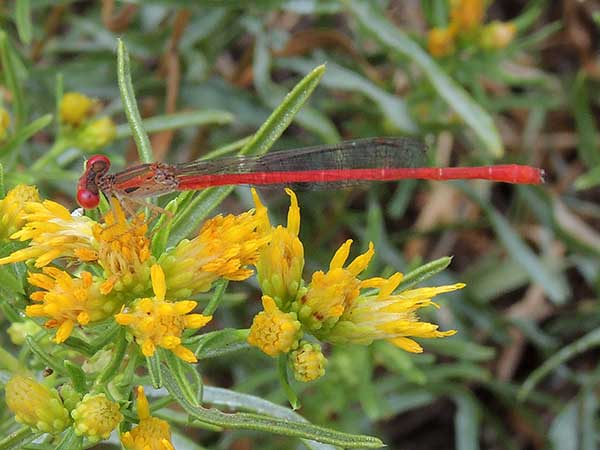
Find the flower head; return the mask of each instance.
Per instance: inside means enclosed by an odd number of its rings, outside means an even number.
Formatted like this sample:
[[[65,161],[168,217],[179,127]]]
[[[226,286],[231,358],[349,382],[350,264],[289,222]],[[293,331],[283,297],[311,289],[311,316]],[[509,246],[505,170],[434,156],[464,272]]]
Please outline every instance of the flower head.
[[[289,358],[295,378],[299,381],[304,382],[310,382],[322,377],[325,373],[325,368],[327,361],[321,350],[320,345],[307,342],[301,342],[298,348],[290,353]]]
[[[447,28],[434,28],[429,31],[428,34],[427,46],[430,54],[437,57],[446,56],[453,53],[455,48],[455,29],[449,27]]]
[[[92,120],[82,128],[77,137],[77,143],[82,149],[90,151],[95,151],[110,144],[114,139],[116,135],[116,124],[108,117],[102,117],[98,119]]]
[[[8,135],[8,131],[10,124],[10,116],[7,110],[1,107],[0,108],[0,143],[4,141],[7,137]]]
[[[29,377],[21,375],[14,375],[7,383],[5,389],[6,402],[8,407],[15,415],[15,419],[20,423],[41,432],[52,433],[60,433],[71,423],[68,412],[65,408],[56,390],[51,389]]]
[[[170,428],[168,422],[151,416],[148,401],[145,395],[143,387],[139,386],[137,390],[137,408],[138,416],[140,420],[138,425],[131,430],[121,435],[121,441],[124,447],[128,450],[174,450],[171,440]]]
[[[488,24],[482,29],[481,38],[481,44],[483,48],[492,49],[500,49],[505,47],[511,43],[516,35],[517,29],[514,23],[510,22],[505,22],[495,21]]]
[[[83,94],[76,92],[67,92],[61,99],[59,107],[61,122],[74,126],[79,126],[92,112],[94,101]]]
[[[213,282],[219,278],[237,281],[245,280],[254,273],[248,266],[257,262],[260,249],[268,242],[268,237],[258,230],[261,220],[260,214],[251,211],[238,215],[217,216],[205,222],[198,236],[191,240],[183,240],[174,248],[161,255],[159,262],[164,270],[170,297],[183,298],[199,293],[208,291],[211,287]]]
[[[25,203],[23,208],[17,213],[18,220],[24,223],[19,230],[11,235],[11,239],[17,239],[21,241],[31,240],[28,247],[17,251],[4,258],[0,258],[0,265],[32,259],[36,259],[35,267],[43,267],[49,264],[52,260],[64,257],[76,258],[82,261],[92,261],[98,257],[93,250],[92,220],[84,216],[72,216],[66,208],[55,202],[46,199],[44,202],[31,201]]]
[[[153,356],[157,346],[170,350],[177,356],[187,362],[197,362],[194,353],[181,344],[181,337],[185,329],[196,329],[202,327],[211,320],[212,316],[205,316],[201,314],[188,314],[196,307],[197,302],[191,300],[172,302],[164,300],[167,288],[163,271],[160,265],[156,264],[151,267],[151,277],[153,290],[155,295],[151,298],[143,298],[136,300],[130,308],[125,309],[114,317],[117,323],[129,327],[141,348],[142,352],[145,356]]]
[[[272,227],[266,214],[266,210],[254,189],[252,192],[257,211],[263,219],[263,229],[270,234],[270,242],[261,249],[258,260],[256,264],[258,281],[264,294],[272,297],[281,305],[294,300],[302,283],[302,274],[304,266],[304,248],[298,237],[300,225],[300,211],[295,193],[290,189],[286,189],[286,193],[290,196],[291,202],[289,210],[287,227],[280,226]]]
[[[279,310],[273,298],[263,295],[262,300],[264,310],[254,317],[248,338],[248,343],[258,348],[268,355],[273,357],[283,353],[287,353],[291,350],[297,347],[301,334],[301,324],[296,318],[295,313],[285,313]]]
[[[127,288],[141,295],[146,288],[149,271],[151,254],[150,249],[150,240],[146,235],[148,226],[142,213],[128,220],[120,203],[114,196],[111,200],[111,211],[107,213],[103,224],[95,223],[92,228],[92,232],[95,242],[97,260],[104,270],[105,281],[102,286],[102,293],[106,294],[114,290],[121,291]]]
[[[58,328],[55,338],[56,343],[62,343],[70,336],[75,325],[85,326],[89,323],[101,320],[111,315],[119,306],[116,302],[100,294],[100,285],[94,282],[92,276],[89,272],[81,272],[79,278],[73,278],[66,272],[53,267],[43,267],[43,273],[31,273],[28,278],[30,284],[42,289],[31,294],[31,299],[36,303],[26,307],[26,314],[30,317],[42,317],[49,318],[44,325],[48,328]]]
[[[324,326],[328,328],[334,325],[359,295],[361,283],[356,277],[360,273],[365,270],[374,254],[373,244],[371,242],[367,251],[353,260],[347,267],[343,267],[349,255],[352,240],[347,240],[337,251],[331,261],[328,273],[320,271],[314,273],[306,294],[298,302],[298,312],[300,320],[310,329],[315,330]]]
[[[484,0],[451,0],[451,10],[450,15],[451,21],[451,25],[457,28],[460,33],[472,30],[480,26],[483,21],[485,13],[485,4]]]
[[[22,227],[25,222],[24,214],[25,205],[29,202],[40,202],[37,188],[25,185],[18,185],[7,193],[4,199],[0,200],[0,240],[6,239]]]
[[[76,435],[82,435],[92,442],[97,442],[103,439],[107,439],[113,431],[123,419],[120,409],[118,404],[107,399],[105,394],[86,394],[71,413],[74,423],[74,427]]]
[[[422,352],[422,347],[410,337],[425,338],[436,338],[454,335],[456,330],[438,331],[438,326],[434,324],[420,321],[416,313],[418,309],[431,305],[437,306],[432,300],[435,296],[463,288],[464,283],[435,287],[429,287],[407,290],[392,294],[402,280],[402,274],[396,273],[388,278],[374,278],[363,280],[361,284],[361,289],[376,289],[377,293],[362,293],[358,296],[336,324],[321,337],[326,340],[333,343],[344,343],[369,344],[374,340],[384,339],[409,352],[418,353]]]

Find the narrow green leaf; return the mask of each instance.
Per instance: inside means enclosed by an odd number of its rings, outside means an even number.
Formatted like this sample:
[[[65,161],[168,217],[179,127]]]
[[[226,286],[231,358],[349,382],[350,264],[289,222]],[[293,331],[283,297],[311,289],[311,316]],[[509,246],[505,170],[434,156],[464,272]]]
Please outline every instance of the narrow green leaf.
[[[396,289],[397,292],[401,292],[410,288],[426,280],[447,268],[452,261],[452,257],[443,257],[421,266],[405,275],[401,282]]]
[[[196,407],[200,405],[199,401],[200,401],[202,389],[202,382],[198,383],[198,379],[196,376],[190,381],[186,375],[186,371],[190,374],[193,372],[197,374],[194,368],[189,363],[184,363],[171,352],[169,351],[162,351],[162,358],[166,361],[169,372],[178,387],[180,392],[185,396],[185,400],[190,404]]]
[[[43,348],[32,336],[26,336],[26,343],[30,349],[43,364],[52,369],[56,372],[67,377],[68,375],[67,371],[61,362],[63,358],[56,358],[55,356],[48,353],[47,349]]]
[[[24,295],[25,293],[20,279],[15,276],[12,272],[10,266],[0,266],[0,286],[7,290]]]
[[[574,187],[578,190],[583,190],[590,189],[599,185],[600,185],[600,164],[586,173],[580,176],[576,179],[574,183]]]
[[[286,96],[281,103],[274,111],[254,135],[250,141],[241,149],[240,154],[249,154],[260,155],[266,153],[274,143],[291,123],[294,117],[313,92],[324,74],[326,69],[325,65],[320,65],[315,68],[296,85]]]
[[[226,124],[230,123],[234,120],[234,116],[230,112],[215,110],[207,110],[203,111],[184,112],[173,114],[155,116],[142,121],[142,127],[148,133],[184,128],[186,127],[210,124]],[[116,138],[120,139],[132,136],[132,127],[128,124],[122,124],[117,126],[116,131]]]
[[[510,255],[529,275],[531,279],[543,287],[544,291],[552,301],[558,304],[563,303],[567,300],[569,293],[568,285],[561,273],[551,270],[545,265],[541,261],[525,243],[522,238],[518,235],[505,218],[500,214],[486,201],[482,199],[474,192],[472,188],[465,183],[457,183],[466,194],[480,206],[485,213],[499,239]]]
[[[39,433],[35,433],[28,427],[23,427],[12,433],[7,436],[0,441],[0,450],[16,450],[24,448],[28,444],[37,439],[40,435]]]
[[[579,423],[580,419],[579,408],[579,402],[577,398],[568,402],[561,410],[552,422],[549,429],[548,438],[553,450],[576,450],[581,449],[580,442],[581,437]]]
[[[355,92],[361,93],[372,100],[379,108],[393,131],[412,134],[417,132],[418,128],[410,115],[407,104],[403,99],[396,96],[385,91],[378,86],[374,84],[368,79],[349,69],[343,67],[334,63],[327,62],[327,71],[322,80],[323,85],[336,90]],[[290,59],[278,60],[278,65],[297,71],[306,72],[315,65],[314,60],[309,60],[297,58]]]
[[[283,354],[278,357],[278,372],[280,384],[283,389],[286,396],[290,405],[294,411],[300,408],[301,404],[299,400],[297,395],[290,384],[289,380],[288,367],[288,354]]]
[[[80,365],[78,365],[68,360],[64,360],[64,366],[72,382],[73,386],[78,393],[83,394],[88,392],[86,377]]]
[[[191,417],[207,424],[229,429],[243,429],[267,432],[277,434],[314,440],[347,448],[365,447],[370,448],[379,448],[384,445],[382,441],[375,437],[343,433],[323,427],[301,422],[250,413],[224,413],[218,410],[194,406],[188,402],[169,371],[163,368],[163,380],[168,391]]]
[[[358,0],[344,0],[358,22],[376,38],[381,44],[414,62],[423,72],[438,93],[474,131],[491,155],[501,157],[504,151],[501,139],[491,117],[464,89],[448,76],[438,64],[415,42],[383,16],[381,9],[375,3]]]
[[[212,315],[216,310],[222,300],[228,285],[228,280],[224,279],[215,282],[216,286],[209,302],[202,312],[203,315]]]
[[[590,106],[590,94],[587,87],[585,72],[581,71],[576,77],[572,87],[571,102],[572,107],[578,134],[577,147],[579,157],[590,168],[600,165],[600,148],[598,143],[600,139],[595,123],[595,118]]]
[[[119,331],[114,337],[115,346],[112,351],[112,356],[109,363],[100,374],[96,380],[96,385],[101,385],[113,379],[119,370],[124,359],[128,343],[125,337],[125,327],[119,327]]]
[[[153,355],[149,357],[145,357],[146,361],[146,366],[151,380],[152,386],[156,389],[160,389],[163,385],[163,373],[161,369],[161,363],[160,354],[157,350]]]
[[[486,346],[455,336],[444,339],[434,340],[427,340],[427,350],[440,354],[452,357],[461,360],[482,362],[492,360],[496,354],[496,350],[492,347]]]
[[[2,63],[2,73],[8,89],[10,91],[13,98],[13,110],[15,121],[15,130],[18,132],[22,126],[25,120],[25,106],[21,83],[17,75],[14,60],[15,57],[12,53],[7,35],[4,31],[0,31],[0,59]]]
[[[467,391],[453,395],[457,408],[455,419],[455,448],[458,450],[479,450],[480,414],[479,405],[471,393]]]
[[[518,399],[523,402],[541,379],[562,364],[571,358],[600,345],[600,329],[595,329],[572,343],[562,348],[556,353],[549,358],[539,367],[532,372],[523,384],[518,394]]]
[[[32,37],[31,9],[29,0],[16,0],[15,9],[15,21],[19,37],[24,44],[30,44]]]
[[[83,448],[83,437],[76,435],[73,427],[69,427],[65,432],[61,440],[58,445],[54,447],[54,450],[79,450]]]
[[[61,123],[60,106],[62,99],[64,95],[64,78],[62,73],[58,73],[56,76],[55,85],[55,115],[56,119],[55,126],[55,131],[57,137],[60,133]]]
[[[187,341],[186,346],[192,349],[199,360],[220,357],[230,353],[249,348],[249,344],[247,343],[248,329],[224,329],[195,336]]]
[[[154,160],[150,141],[143,125],[136,101],[133,87],[131,77],[129,56],[126,49],[125,45],[121,39],[118,40],[117,61],[117,66],[118,84],[126,116],[136,145],[140,160],[144,163],[148,163]]]
[[[50,113],[40,117],[29,124],[19,129],[9,140],[4,146],[0,147],[0,157],[6,156],[19,147],[32,136],[44,128],[52,122],[53,117]]]

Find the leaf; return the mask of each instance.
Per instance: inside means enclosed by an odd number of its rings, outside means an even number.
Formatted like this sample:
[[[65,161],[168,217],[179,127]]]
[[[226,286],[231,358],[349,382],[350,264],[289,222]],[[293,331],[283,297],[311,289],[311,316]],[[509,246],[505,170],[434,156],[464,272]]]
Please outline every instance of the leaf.
[[[60,442],[54,448],[54,450],[79,450],[83,448],[83,437],[76,435],[73,427],[69,427],[65,432]]]
[[[118,333],[114,337],[115,346],[112,352],[112,356],[110,361],[97,378],[95,382],[97,385],[101,385],[110,381],[116,376],[126,355],[126,350],[128,346],[128,343],[125,337],[125,327],[119,327]]]
[[[574,183],[574,187],[578,190],[583,190],[590,189],[599,185],[600,185],[600,165],[598,165],[576,179]]]
[[[496,157],[501,157],[504,151],[501,139],[490,115],[480,106],[471,97],[466,91],[446,74],[443,70],[420,46],[384,17],[380,8],[375,3],[358,0],[345,0],[346,4],[353,14],[356,20],[376,38],[381,44],[400,55],[408,58],[418,66],[429,80],[437,92],[473,130],[490,154]]]
[[[177,129],[193,126],[212,124],[226,124],[230,123],[234,120],[234,116],[230,112],[215,110],[184,112],[174,114],[160,115],[149,118],[143,120],[141,124],[144,130],[148,133]],[[132,127],[128,124],[122,124],[116,127],[116,139],[120,139],[132,136]]]
[[[163,367],[163,377],[165,386],[168,391],[181,406],[192,418],[211,425],[229,429],[242,429],[269,432],[271,433],[314,440],[347,448],[365,447],[370,448],[380,448],[385,444],[377,438],[369,436],[348,434],[311,424],[250,413],[224,413],[215,409],[209,409],[199,406],[195,406],[187,401],[169,370]]]
[[[30,0],[16,0],[15,9],[15,21],[19,37],[24,44],[30,44],[32,37],[32,28],[31,15]]]
[[[23,427],[8,435],[0,441],[0,450],[16,450],[24,448],[27,444],[32,442],[40,436],[40,433],[35,433],[28,427]]]
[[[7,35],[4,31],[0,31],[0,60],[2,64],[2,73],[8,90],[11,94],[13,98],[13,109],[15,120],[15,130],[18,132],[25,120],[25,107],[23,94],[19,76],[17,76],[15,64],[16,57],[13,53],[9,43]],[[0,151],[0,157],[3,152]]]
[[[338,90],[354,92],[359,92],[372,100],[379,108],[382,114],[389,122],[394,131],[404,133],[412,134],[418,132],[418,127],[410,116],[406,102],[402,99],[385,91],[366,78],[349,69],[343,67],[334,63],[327,62],[327,71],[322,80],[322,84],[333,89]],[[292,59],[281,59],[276,62],[283,67],[297,71],[305,72],[315,65],[314,60],[308,60],[297,58]]]
[[[224,329],[196,336],[187,342],[186,346],[192,349],[199,360],[219,357],[244,349],[248,349],[249,345],[247,342],[248,330],[240,329]]]
[[[161,366],[161,362],[160,353],[156,350],[153,355],[145,357],[146,361],[146,367],[151,380],[152,385],[154,389],[158,389],[163,387],[163,380]]]
[[[49,354],[47,350],[40,345],[32,336],[26,336],[26,342],[30,349],[43,364],[52,369],[59,374],[64,376],[68,376],[68,373],[62,363],[62,359],[57,358],[53,355]]]
[[[576,450],[580,449],[579,443],[580,439],[579,420],[579,405],[577,400],[572,400],[566,404],[555,418],[550,426],[548,436],[554,450]]]
[[[457,450],[479,450],[480,414],[479,406],[472,394],[467,391],[465,391],[458,394],[454,394],[453,397],[457,407],[455,418],[455,445]]]
[[[88,393],[86,378],[85,374],[80,365],[78,365],[68,360],[64,360],[64,366],[72,382],[73,386],[78,393],[83,394]]]
[[[541,379],[571,358],[576,356],[592,348],[600,346],[600,329],[595,329],[572,343],[562,348],[548,359],[539,367],[530,374],[521,387],[518,394],[518,399],[523,402]]]
[[[585,72],[581,71],[576,77],[572,87],[571,102],[572,107],[578,134],[577,147],[579,158],[589,167],[594,167],[600,165],[600,147],[598,146],[599,138],[598,131],[595,124],[595,118],[589,105],[590,94],[587,89]]]
[[[32,136],[44,128],[52,122],[53,117],[50,113],[40,117],[29,124],[19,129],[9,140],[4,146],[0,147],[0,157],[8,155],[15,149],[17,149]]]
[[[122,101],[126,116],[136,145],[140,160],[144,163],[148,163],[154,161],[150,141],[143,125],[136,101],[133,87],[131,77],[129,56],[126,49],[125,45],[121,39],[118,39],[117,60],[117,69],[118,83]]]
[[[396,289],[397,292],[401,292],[407,290],[416,285],[428,279],[447,268],[452,261],[452,257],[443,257],[421,266],[405,275]]]
[[[278,373],[280,385],[285,393],[289,403],[293,410],[298,410],[301,406],[301,404],[296,393],[293,389],[289,382],[288,365],[288,354],[283,354],[278,357]]]

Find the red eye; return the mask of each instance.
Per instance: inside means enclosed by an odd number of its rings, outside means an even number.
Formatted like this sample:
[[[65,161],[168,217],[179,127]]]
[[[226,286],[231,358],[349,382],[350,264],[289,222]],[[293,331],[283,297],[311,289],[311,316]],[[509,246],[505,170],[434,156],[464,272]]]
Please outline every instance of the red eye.
[[[92,192],[86,189],[79,189],[77,193],[77,201],[79,205],[85,209],[93,209],[97,207],[99,203],[99,195]]]
[[[86,169],[93,168],[95,172],[107,172],[110,167],[110,159],[103,155],[94,155],[88,159],[86,163]]]

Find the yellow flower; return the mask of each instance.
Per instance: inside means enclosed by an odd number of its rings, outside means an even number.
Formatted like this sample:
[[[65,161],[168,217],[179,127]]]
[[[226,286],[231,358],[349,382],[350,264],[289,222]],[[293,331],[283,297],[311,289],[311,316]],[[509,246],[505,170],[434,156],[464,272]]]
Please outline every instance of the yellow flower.
[[[481,34],[481,47],[489,49],[500,49],[505,47],[511,43],[516,35],[517,29],[513,22],[506,22],[494,21],[484,27]]]
[[[325,373],[325,368],[327,361],[318,344],[312,344],[308,342],[300,343],[299,348],[291,352],[289,358],[292,365],[292,369],[296,380],[303,382],[310,382],[322,377]]]
[[[136,300],[130,309],[115,315],[115,320],[120,324],[129,327],[141,348],[142,352],[145,356],[153,356],[157,346],[170,350],[177,356],[187,362],[196,362],[197,360],[193,352],[181,345],[181,337],[184,330],[201,328],[211,320],[212,316],[205,316],[201,314],[188,314],[196,307],[197,302],[190,300],[175,302],[166,301],[165,297],[167,288],[163,271],[159,264],[154,264],[151,269],[151,275],[152,285],[155,296],[151,298],[143,298]]]
[[[90,151],[95,151],[110,144],[114,139],[116,135],[116,126],[112,120],[108,117],[103,117],[91,121],[80,131],[77,137],[77,143],[82,149]]]
[[[37,188],[33,186],[22,185],[18,185],[7,193],[4,199],[0,200],[0,240],[6,239],[11,235],[22,227],[25,222],[23,215],[24,210],[27,202],[40,202]]]
[[[80,93],[74,92],[67,92],[62,98],[60,102],[59,108],[61,120],[64,123],[75,126],[79,126],[92,112],[94,104],[94,101],[88,97]]]
[[[456,27],[458,32],[461,33],[470,31],[480,26],[483,21],[485,13],[485,4],[484,0],[451,0],[451,13],[450,11],[451,26]]]
[[[120,436],[123,446],[128,450],[174,450],[171,440],[170,428],[168,422],[151,416],[149,405],[142,386],[139,386],[137,390],[137,412],[140,420],[138,425],[130,431],[124,433]]]
[[[92,275],[88,272],[81,272],[79,278],[73,278],[66,272],[53,267],[43,267],[43,273],[31,273],[28,278],[29,283],[44,290],[33,292],[30,297],[36,304],[26,306],[26,314],[30,317],[45,317],[49,318],[44,325],[48,328],[58,328],[55,338],[55,342],[59,343],[63,342],[70,336],[75,325],[85,326],[89,323],[101,320],[111,315],[119,306],[115,301],[101,295],[99,284],[93,282]]]
[[[185,298],[199,293],[208,291],[214,281],[221,277],[230,280],[238,281],[245,280],[254,273],[248,266],[257,262],[260,249],[268,242],[268,237],[258,231],[261,221],[260,215],[251,211],[238,215],[217,216],[207,221],[203,226],[198,236],[191,240],[183,240],[174,248],[161,255],[159,262],[164,270],[170,297]]]
[[[30,427],[37,431],[56,434],[63,431],[71,423],[68,412],[64,407],[62,402],[56,390],[51,389],[29,377],[21,375],[14,375],[7,383],[5,389],[6,402],[8,407],[15,415],[17,422]]]
[[[268,355],[274,357],[282,353],[287,353],[291,350],[297,347],[301,334],[301,325],[294,313],[285,313],[279,310],[273,298],[263,295],[262,300],[264,310],[254,317],[248,338],[248,343],[258,348]]]
[[[104,393],[99,394],[86,394],[71,413],[74,423],[75,434],[84,436],[92,443],[97,442],[103,439],[108,439],[111,433],[123,419],[120,409],[118,404],[107,399]]]
[[[304,264],[304,248],[298,237],[300,225],[300,212],[296,195],[291,189],[286,189],[286,193],[290,196],[291,202],[288,214],[287,227],[280,226],[272,227],[267,216],[265,207],[261,202],[254,188],[252,192],[257,212],[264,220],[263,228],[266,232],[270,232],[270,242],[261,249],[259,258],[256,264],[258,281],[264,294],[273,297],[281,305],[294,300],[302,283],[302,275]]]
[[[106,280],[102,285],[101,292],[106,295],[113,290],[122,291],[126,289],[141,295],[146,291],[151,254],[150,249],[150,240],[146,235],[148,226],[142,213],[128,221],[121,205],[114,196],[111,200],[112,209],[106,215],[103,224],[95,223],[92,228],[92,232],[97,250],[95,255],[103,269]]]
[[[0,142],[4,141],[8,135],[8,131],[10,124],[10,116],[7,110],[1,107],[0,108]]]
[[[400,283],[403,277],[401,273],[396,273],[387,279],[383,278],[372,278],[361,281],[361,289],[377,289],[377,293],[360,294],[345,312],[335,326],[321,335],[322,339],[334,343],[352,343],[369,345],[373,340],[385,339],[398,347],[410,352],[419,353],[423,351],[422,347],[410,337],[423,338],[436,338],[454,335],[456,330],[438,331],[438,326],[434,324],[420,321],[415,312],[419,309],[430,305],[437,306],[432,300],[436,295],[464,288],[464,283],[435,287],[429,287],[407,290],[396,294],[392,294]]]
[[[24,209],[18,215],[19,219],[25,222],[21,229],[11,235],[11,239],[17,239],[21,241],[31,240],[28,247],[17,251],[4,258],[0,258],[0,265],[32,259],[36,260],[35,267],[42,267],[48,265],[52,260],[63,257],[76,258],[82,261],[93,261],[98,256],[92,251],[93,245],[92,220],[83,216],[72,216],[66,208],[55,202],[47,200],[41,203],[34,201],[25,203]]]
[[[455,49],[455,34],[453,28],[433,28],[428,33],[428,39],[427,44],[429,53],[434,56],[439,57],[446,56],[453,53]]]
[[[298,313],[300,321],[313,331],[325,326],[327,328],[333,326],[342,315],[358,296],[360,292],[360,281],[355,277],[366,268],[374,254],[373,244],[370,242],[368,251],[359,256],[345,268],[343,267],[349,255],[352,240],[347,240],[337,251],[332,259],[328,272],[319,271],[314,273],[306,294],[298,302]]]

